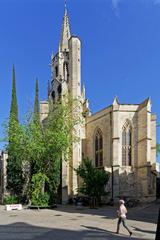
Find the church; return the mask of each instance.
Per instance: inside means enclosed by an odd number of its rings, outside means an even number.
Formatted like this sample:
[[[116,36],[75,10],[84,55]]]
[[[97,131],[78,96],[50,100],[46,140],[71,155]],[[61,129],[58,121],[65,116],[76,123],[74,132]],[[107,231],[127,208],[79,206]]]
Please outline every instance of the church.
[[[65,162],[62,163],[62,202],[67,202],[68,198],[77,195],[78,181],[76,173],[73,169],[77,168],[83,157],[87,157],[93,161],[93,165],[97,168],[103,168],[110,173],[110,180],[107,187],[110,193],[109,198],[116,199],[120,196],[126,196],[144,201],[153,201],[156,197],[156,176],[155,172],[156,164],[156,115],[152,114],[151,109],[151,100],[148,98],[138,104],[121,104],[116,96],[111,105],[93,114],[89,111],[89,103],[85,95],[85,87],[81,85],[81,70],[83,70],[83,66],[81,66],[81,42],[80,38],[71,34],[68,13],[65,5],[65,10],[63,19],[61,37],[58,48],[58,52],[51,56],[51,70],[52,74],[50,95],[49,97],[52,101],[56,101],[60,97],[67,93],[71,94],[75,98],[80,100],[81,104],[80,113],[83,119],[83,124],[77,126],[77,134],[80,140],[79,142],[73,144],[72,153],[71,166]],[[49,106],[48,101],[41,101],[40,108],[41,122],[48,116]]]

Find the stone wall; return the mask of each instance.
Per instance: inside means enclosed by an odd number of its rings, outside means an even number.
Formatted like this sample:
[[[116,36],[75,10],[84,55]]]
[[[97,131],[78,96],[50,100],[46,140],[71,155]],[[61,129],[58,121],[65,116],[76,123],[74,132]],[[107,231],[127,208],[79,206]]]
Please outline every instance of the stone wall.
[[[128,196],[137,198],[153,200],[155,197],[155,183],[156,177],[154,173],[154,168],[156,161],[156,119],[155,115],[151,115],[151,104],[149,98],[140,104],[131,105],[127,104],[119,104],[117,99],[115,99],[112,105],[87,118],[86,125],[86,137],[83,151],[87,157],[88,157],[95,163],[94,151],[95,153],[94,144],[94,138],[96,130],[100,128],[103,134],[103,163],[104,168],[112,168],[113,174],[113,194],[115,198],[119,196]],[[130,123],[132,130],[132,138],[131,140],[132,144],[131,159],[132,161],[131,166],[122,166],[122,129],[127,121]]]

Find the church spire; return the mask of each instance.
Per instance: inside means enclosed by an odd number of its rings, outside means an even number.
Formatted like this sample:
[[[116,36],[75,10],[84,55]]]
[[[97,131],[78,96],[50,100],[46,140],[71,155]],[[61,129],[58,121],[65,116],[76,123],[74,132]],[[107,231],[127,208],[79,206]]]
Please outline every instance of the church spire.
[[[65,51],[65,48],[67,51],[68,47],[68,41],[71,36],[70,30],[69,19],[67,12],[66,0],[65,2],[65,9],[64,14],[62,27],[61,38],[59,47],[60,51]]]
[[[64,5],[65,9],[65,13],[67,16],[67,4],[66,0],[65,0]]]

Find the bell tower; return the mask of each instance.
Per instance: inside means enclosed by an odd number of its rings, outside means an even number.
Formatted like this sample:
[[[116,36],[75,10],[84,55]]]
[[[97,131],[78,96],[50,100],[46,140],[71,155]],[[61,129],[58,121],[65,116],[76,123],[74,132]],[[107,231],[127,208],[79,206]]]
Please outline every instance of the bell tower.
[[[67,11],[66,2],[65,4],[64,14],[62,26],[61,36],[59,44],[58,51],[54,56],[52,53],[51,62],[51,70],[52,74],[51,85],[50,100],[54,102],[61,98],[66,94],[72,95],[73,99],[78,99],[81,104],[81,109],[78,110],[84,119],[83,112],[84,108],[86,114],[86,106],[87,100],[85,99],[85,95],[84,86],[81,91],[81,43],[80,39],[76,36],[71,35],[69,19]],[[82,159],[82,140],[85,135],[85,126],[82,126],[82,124],[78,124],[76,127],[76,133],[80,141],[76,143],[72,143],[72,160],[71,158],[69,164],[62,160],[62,201],[67,201],[69,197],[73,197],[77,192],[78,185],[77,181],[77,177],[74,169],[77,168]]]
[[[61,35],[58,51],[54,56],[52,53],[51,62],[52,79],[51,81],[52,85],[51,94],[52,100],[55,101],[59,99],[62,96],[67,93],[71,94],[74,98],[81,97],[81,71],[80,67],[81,61],[81,43],[78,37],[74,36],[71,36],[71,34],[68,14],[67,12],[66,3],[65,6],[64,15],[63,19]]]

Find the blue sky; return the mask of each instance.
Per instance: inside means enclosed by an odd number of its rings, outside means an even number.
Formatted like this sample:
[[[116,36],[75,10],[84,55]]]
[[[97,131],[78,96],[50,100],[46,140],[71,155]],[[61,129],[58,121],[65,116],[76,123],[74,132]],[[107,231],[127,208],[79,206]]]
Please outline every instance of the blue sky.
[[[159,90],[160,75],[160,0],[68,0],[67,4],[71,27],[72,34],[79,36],[82,42],[82,80],[86,86],[86,92],[89,99],[92,112],[95,112],[111,104],[117,94],[121,103],[141,103],[146,97],[151,97],[152,103],[152,112],[157,114],[159,123],[160,119],[159,117],[160,89]],[[9,115],[11,96],[12,68],[13,62],[16,70],[17,89],[17,93],[20,116],[21,118],[33,102],[35,89],[35,80],[37,76],[39,80],[40,99],[45,100],[47,93],[47,82],[51,77],[50,65],[51,53],[57,53],[64,10],[64,0],[0,0],[0,107],[0,126]],[[158,132],[158,139],[160,139],[160,129],[157,128]],[[0,127],[0,135],[2,135],[2,127]],[[4,145],[0,144],[1,149]]]

